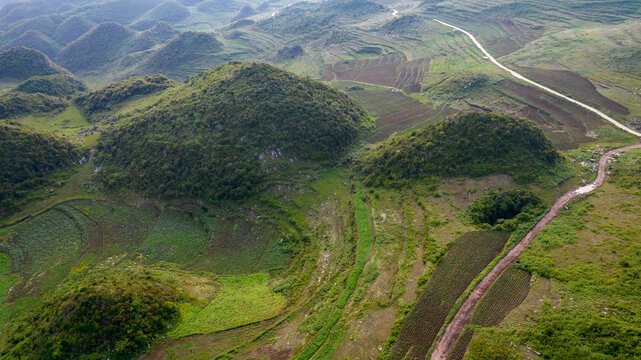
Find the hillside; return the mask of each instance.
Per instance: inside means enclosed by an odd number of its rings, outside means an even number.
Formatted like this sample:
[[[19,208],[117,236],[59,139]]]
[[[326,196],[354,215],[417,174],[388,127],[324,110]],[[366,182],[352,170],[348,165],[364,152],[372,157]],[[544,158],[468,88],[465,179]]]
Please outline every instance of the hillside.
[[[92,27],[91,23],[87,20],[82,17],[78,16],[71,16],[66,19],[61,23],[57,27],[53,36],[58,41],[63,44],[67,44],[77,39],[84,34],[89,31]]]
[[[164,333],[181,318],[176,303],[188,296],[177,289],[176,279],[155,269],[148,269],[137,265],[127,268],[120,266],[101,271],[92,271],[84,278],[70,279],[59,287],[55,293],[49,295],[46,299],[11,326],[6,348],[1,351],[8,358],[50,359],[54,358],[79,359],[96,359],[110,357],[116,359],[129,359],[146,348],[148,344],[156,341],[156,336]],[[52,353],[58,354],[51,358]]]
[[[78,153],[74,146],[64,140],[21,126],[12,123],[0,122],[0,185],[1,183],[0,193],[0,216],[4,217],[15,209],[18,201],[28,195],[28,192],[50,181],[50,175],[55,171],[69,166],[76,160]]]
[[[267,176],[278,173],[301,161],[322,161],[332,165],[357,138],[361,129],[370,125],[366,112],[346,95],[320,83],[293,75],[269,65],[233,62],[212,69],[194,77],[179,89],[164,96],[154,109],[105,135],[100,140],[98,161],[103,167],[98,174],[104,186],[113,190],[125,187],[147,194],[170,196],[191,196],[209,199],[230,197],[237,198],[253,191]]]
[[[9,48],[21,46],[26,47],[31,49],[35,49],[43,53],[49,57],[55,57],[58,51],[60,50],[58,45],[51,39],[44,35],[38,31],[34,30],[29,30],[23,34],[6,45],[4,48]]]
[[[195,69],[193,68],[208,68],[216,64],[217,60],[216,55],[223,49],[223,44],[211,33],[189,31],[181,33],[172,39],[165,45],[153,53],[141,64],[141,68],[144,73],[162,73],[167,75],[185,78],[184,74],[179,70],[183,68]]]
[[[58,74],[43,76],[34,76],[19,84],[13,91],[28,93],[42,93],[48,95],[62,97],[80,92],[88,91],[86,85],[76,77],[69,73],[61,73],[63,74]]]
[[[143,77],[134,77],[118,82],[109,85],[101,89],[76,99],[75,102],[88,113],[92,113],[98,111],[108,110],[121,103],[137,95],[145,95],[155,93],[177,85],[178,83],[162,75],[155,75]]]
[[[66,108],[67,103],[61,98],[40,93],[9,92],[9,93],[0,95],[0,119],[5,119],[34,113],[45,112]]]
[[[427,126],[411,133],[392,138],[365,153],[359,158],[356,166],[357,172],[363,176],[368,184],[377,185],[384,185],[402,182],[412,178],[431,176],[466,176],[477,177],[493,174],[510,174],[518,181],[532,180],[538,170],[554,165],[560,157],[549,140],[543,134],[536,124],[529,120],[499,114],[471,112],[458,114],[436,124]]]
[[[0,52],[0,80],[8,79],[15,80],[24,80],[33,76],[59,74],[63,72],[64,70],[55,65],[49,58],[38,50],[30,49],[23,47],[16,47]]]
[[[107,22],[97,26],[65,47],[58,55],[56,59],[60,65],[74,72],[79,71],[95,69],[119,58],[124,55],[124,48],[128,41],[134,37],[135,32],[115,22]]]

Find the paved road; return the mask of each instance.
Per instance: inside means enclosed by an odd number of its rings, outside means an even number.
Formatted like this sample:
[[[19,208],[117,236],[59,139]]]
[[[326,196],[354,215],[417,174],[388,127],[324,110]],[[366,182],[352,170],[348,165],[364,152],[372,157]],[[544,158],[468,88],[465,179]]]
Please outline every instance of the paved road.
[[[568,192],[558,199],[553,205],[550,210],[530,231],[476,286],[464,302],[441,336],[437,341],[435,349],[432,354],[431,360],[445,360],[450,352],[477,304],[504,270],[519,257],[526,247],[530,244],[543,228],[551,222],[569,202],[600,187],[605,183],[607,175],[607,165],[610,158],[614,155],[628,150],[641,149],[641,143],[612,150],[603,155],[600,160],[597,178],[590,184]],[[515,77],[554,95],[576,104],[596,114],[620,128],[641,138],[641,133],[627,127],[594,108],[568,97],[537,83],[506,67],[500,63],[485,50],[471,33],[454,26],[435,19],[434,20],[468,36],[479,49],[495,64]]]

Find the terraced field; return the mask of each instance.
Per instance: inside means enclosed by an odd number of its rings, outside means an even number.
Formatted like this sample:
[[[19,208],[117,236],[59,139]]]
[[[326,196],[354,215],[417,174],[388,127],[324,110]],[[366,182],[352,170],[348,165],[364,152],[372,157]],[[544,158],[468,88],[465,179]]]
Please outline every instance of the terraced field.
[[[389,87],[379,86],[352,81],[339,80],[331,83],[336,87],[345,91],[353,98],[360,102],[373,116],[377,117],[375,132],[367,138],[370,143],[382,140],[397,132],[407,130],[417,126],[435,122],[452,113],[451,109],[445,105],[441,105],[438,109],[419,101]]]
[[[377,58],[371,58],[360,60],[356,60],[346,61],[329,65],[326,65],[323,76],[320,80],[326,81],[339,80],[348,80],[388,86],[410,93],[420,92],[425,72],[429,70],[429,61],[425,59],[421,59],[408,61],[405,55],[401,53],[382,56]]]

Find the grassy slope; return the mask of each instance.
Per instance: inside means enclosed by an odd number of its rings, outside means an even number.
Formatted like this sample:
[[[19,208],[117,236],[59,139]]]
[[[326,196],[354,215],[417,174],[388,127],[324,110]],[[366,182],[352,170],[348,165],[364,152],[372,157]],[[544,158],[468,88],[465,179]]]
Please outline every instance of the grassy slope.
[[[521,354],[509,342],[529,347],[543,356],[570,358],[576,357],[587,358],[611,357],[634,358],[639,356],[638,348],[634,344],[639,335],[638,330],[638,278],[630,275],[638,271],[639,230],[634,224],[638,223],[639,205],[639,185],[634,174],[639,162],[639,152],[635,151],[621,157],[615,165],[621,168],[604,187],[588,198],[576,201],[552,223],[548,231],[539,235],[530,248],[523,254],[520,266],[538,276],[551,279],[552,286],[547,292],[535,294],[534,303],[525,304],[524,308],[518,310],[518,316],[499,328],[481,331],[473,340],[468,353],[469,358],[487,358],[502,353],[520,360]]]

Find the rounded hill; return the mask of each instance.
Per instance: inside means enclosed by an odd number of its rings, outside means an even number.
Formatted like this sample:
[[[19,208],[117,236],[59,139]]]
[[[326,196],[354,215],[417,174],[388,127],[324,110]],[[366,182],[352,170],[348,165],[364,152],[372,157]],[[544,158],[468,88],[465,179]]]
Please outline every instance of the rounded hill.
[[[208,199],[237,198],[252,192],[267,176],[277,175],[303,161],[334,163],[347,148],[358,138],[360,130],[371,125],[371,121],[365,110],[346,95],[319,82],[297,76],[266,64],[232,62],[219,66],[194,77],[182,86],[163,94],[158,104],[145,114],[135,117],[101,138],[98,161],[104,166],[98,174],[106,188],[127,187],[147,194],[169,196],[190,196]]]
[[[431,176],[447,177],[458,176],[478,177],[493,174],[507,174],[522,182],[533,180],[536,176],[537,171],[554,165],[560,157],[550,141],[536,124],[530,120],[506,115],[492,113],[471,112],[454,115],[436,124],[427,126],[414,132],[389,139],[377,147],[365,153],[359,158],[356,169],[370,185],[388,185],[401,183],[412,178]]]
[[[24,80],[33,76],[58,74],[65,71],[56,65],[44,54],[37,50],[24,47],[15,47],[10,49],[0,52],[0,79]]]

